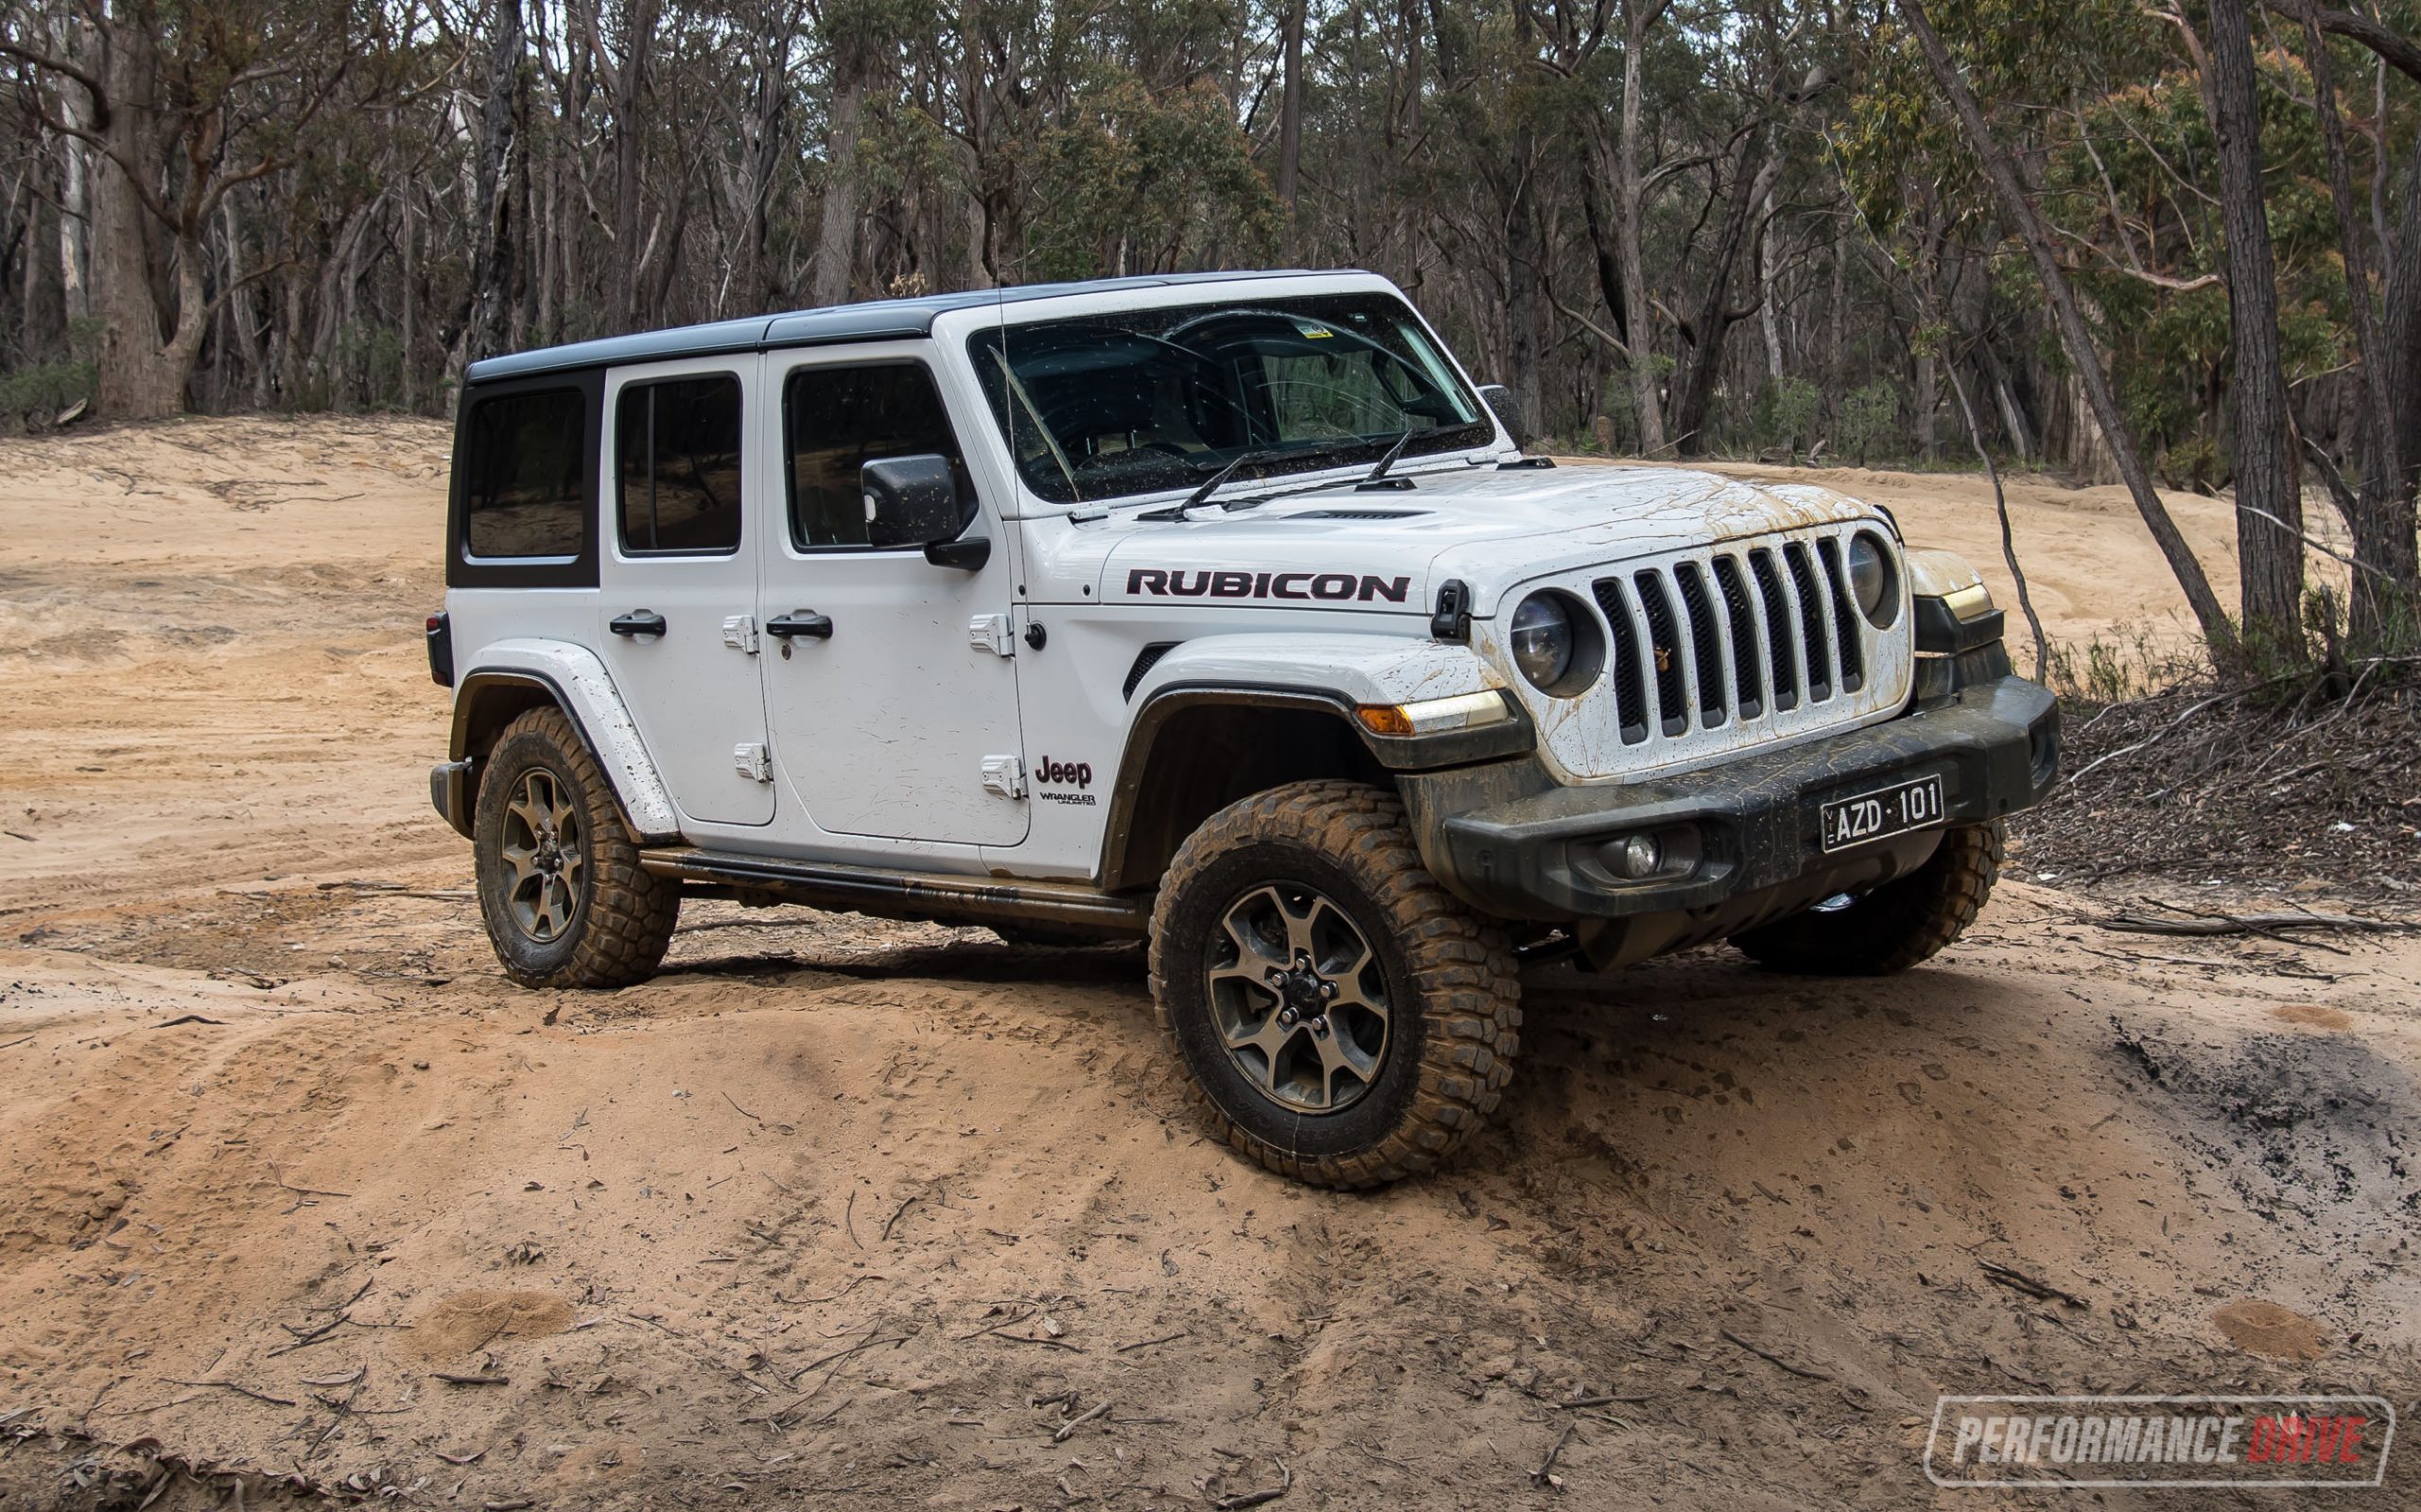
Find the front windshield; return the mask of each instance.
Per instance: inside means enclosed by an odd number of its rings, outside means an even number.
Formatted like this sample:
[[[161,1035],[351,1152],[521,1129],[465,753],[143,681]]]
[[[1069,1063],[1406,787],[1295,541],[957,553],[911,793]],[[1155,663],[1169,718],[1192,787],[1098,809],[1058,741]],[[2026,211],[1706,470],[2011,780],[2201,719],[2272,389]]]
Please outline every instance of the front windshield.
[[[1242,455],[1270,454],[1240,469],[1240,476],[1263,476],[1375,462],[1402,439],[1403,459],[1486,445],[1495,437],[1485,412],[1409,308],[1399,298],[1372,293],[1176,306],[1007,327],[990,327],[969,338],[971,355],[1026,486],[1043,498],[1061,503],[1107,500],[1197,487]]]

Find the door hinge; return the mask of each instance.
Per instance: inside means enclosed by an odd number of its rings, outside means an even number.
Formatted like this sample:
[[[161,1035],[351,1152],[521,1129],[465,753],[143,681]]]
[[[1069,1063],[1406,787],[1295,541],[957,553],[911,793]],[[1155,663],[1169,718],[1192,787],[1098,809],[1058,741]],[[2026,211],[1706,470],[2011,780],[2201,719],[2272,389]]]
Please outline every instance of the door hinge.
[[[766,744],[756,742],[742,742],[735,746],[733,753],[735,767],[744,776],[761,783],[772,782],[772,772],[769,750]]]
[[[757,627],[753,616],[732,616],[724,618],[722,623],[723,644],[748,654],[758,654],[759,646]]]
[[[1012,657],[1015,653],[1014,641],[1008,615],[991,614],[971,617],[968,627],[970,643],[976,648],[987,650],[1001,657]]]
[[[1025,774],[1020,756],[1010,755],[984,756],[982,762],[982,782],[985,789],[1011,799],[1021,799],[1026,793]]]

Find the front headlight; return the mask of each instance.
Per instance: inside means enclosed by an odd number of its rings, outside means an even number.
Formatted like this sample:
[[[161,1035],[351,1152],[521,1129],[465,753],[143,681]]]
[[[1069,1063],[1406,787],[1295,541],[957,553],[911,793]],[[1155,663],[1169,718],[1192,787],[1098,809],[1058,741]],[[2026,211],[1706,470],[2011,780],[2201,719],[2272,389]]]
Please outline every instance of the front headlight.
[[[1862,615],[1877,628],[1887,627],[1896,619],[1898,612],[1898,585],[1888,548],[1879,536],[1870,531],[1858,531],[1850,542],[1847,556],[1847,567],[1852,594]]]
[[[1572,669],[1576,644],[1572,615],[1559,594],[1541,593],[1531,596],[1519,606],[1512,619],[1508,641],[1515,664],[1526,680],[1542,691],[1550,690],[1562,682]]]

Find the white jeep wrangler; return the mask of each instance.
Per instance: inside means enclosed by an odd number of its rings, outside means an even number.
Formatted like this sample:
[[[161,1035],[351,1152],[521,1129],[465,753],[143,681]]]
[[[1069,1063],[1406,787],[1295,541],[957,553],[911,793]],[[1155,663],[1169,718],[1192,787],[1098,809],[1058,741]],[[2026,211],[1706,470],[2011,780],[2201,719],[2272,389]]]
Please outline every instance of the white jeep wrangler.
[[[583,343],[474,364],[461,402],[448,523],[446,607],[427,627],[433,676],[455,688],[450,759],[431,773],[435,806],[474,845],[484,922],[507,974],[529,986],[618,986],[658,967],[685,895],[989,926],[1014,941],[1147,939],[1159,1023],[1226,1139],[1270,1168],[1315,1184],[1364,1187],[1431,1168],[1473,1133],[1500,1098],[1518,1049],[1520,967],[1574,952],[1600,970],[1720,938],[1783,971],[1893,972],[1926,960],[1972,922],[1995,879],[2004,816],[2041,796],[2057,768],[2055,701],[2010,672],[1998,610],[1963,562],[1905,547],[1890,514],[1823,489],[1528,459],[1436,334],[1385,279],[1353,272],[1141,278],[854,305]]]

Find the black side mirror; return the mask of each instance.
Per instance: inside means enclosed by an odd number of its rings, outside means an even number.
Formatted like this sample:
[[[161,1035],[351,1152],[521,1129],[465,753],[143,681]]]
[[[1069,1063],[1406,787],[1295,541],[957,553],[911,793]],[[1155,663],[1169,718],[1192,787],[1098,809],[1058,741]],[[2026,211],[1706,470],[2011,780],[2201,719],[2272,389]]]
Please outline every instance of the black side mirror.
[[[927,546],[955,539],[968,522],[962,508],[955,471],[948,459],[936,453],[873,461],[862,466],[860,479],[866,513],[868,545],[879,547]]]
[[[1500,384],[1479,386],[1478,393],[1518,446],[1525,443],[1525,431],[1517,399],[1509,387]]]

